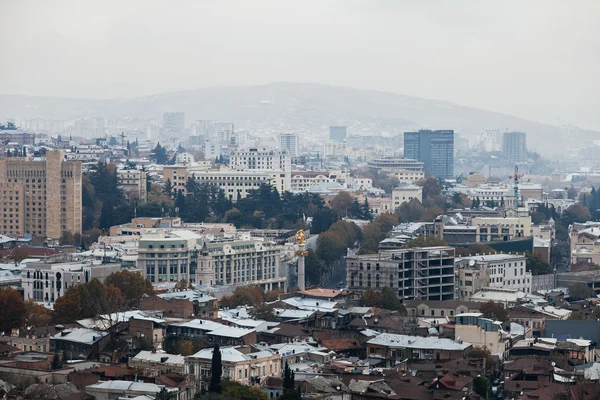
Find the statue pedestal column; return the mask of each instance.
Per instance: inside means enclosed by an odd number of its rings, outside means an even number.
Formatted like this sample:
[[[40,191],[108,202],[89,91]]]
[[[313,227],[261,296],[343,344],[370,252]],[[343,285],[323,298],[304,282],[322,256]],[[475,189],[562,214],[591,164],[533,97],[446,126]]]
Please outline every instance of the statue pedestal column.
[[[305,285],[306,280],[305,275],[305,257],[307,253],[304,248],[304,246],[301,246],[299,250],[295,253],[298,257],[298,263],[297,261],[298,269],[298,288],[301,290],[305,290]]]

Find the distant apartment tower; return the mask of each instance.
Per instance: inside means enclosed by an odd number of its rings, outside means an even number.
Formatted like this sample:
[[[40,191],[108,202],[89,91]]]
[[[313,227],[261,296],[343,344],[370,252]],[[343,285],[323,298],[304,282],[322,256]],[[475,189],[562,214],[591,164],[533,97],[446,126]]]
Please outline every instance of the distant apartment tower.
[[[410,159],[418,160],[424,163],[425,174],[439,178],[450,179],[454,177],[454,130],[420,130],[416,132],[404,132],[404,157]]]
[[[280,133],[280,148],[286,151],[293,157],[297,157],[299,152],[299,139],[298,134],[292,133]]]
[[[168,112],[163,114],[163,132],[167,134],[174,134],[183,133],[185,126],[185,112]]]
[[[82,224],[82,167],[80,161],[64,161],[65,155],[62,151],[48,151],[44,160],[34,161],[24,158],[6,158],[0,159],[0,234],[15,236],[31,235],[44,238],[59,239],[63,233],[81,234]]]
[[[526,134],[522,132],[505,132],[503,135],[503,155],[509,160],[516,163],[521,163],[527,161]]]
[[[339,142],[343,142],[346,138],[347,135],[346,126],[330,126],[330,140]]]

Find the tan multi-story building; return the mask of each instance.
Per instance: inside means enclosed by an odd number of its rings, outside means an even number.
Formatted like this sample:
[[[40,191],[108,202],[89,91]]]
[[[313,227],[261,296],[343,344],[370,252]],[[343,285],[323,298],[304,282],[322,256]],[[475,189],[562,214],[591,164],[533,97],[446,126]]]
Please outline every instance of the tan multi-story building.
[[[117,177],[118,185],[123,191],[128,201],[137,200],[143,203],[147,201],[147,181],[146,183],[147,172],[136,169],[117,169]]]
[[[493,321],[483,317],[483,313],[467,313],[455,316],[455,336],[463,341],[470,343],[475,347],[479,347],[489,350],[492,355],[497,356],[502,360],[507,357],[510,344],[510,335],[502,329],[502,323],[499,321]]]
[[[0,233],[15,236],[31,235],[46,238],[59,239],[63,233],[81,234],[82,214],[82,206],[81,187],[82,173],[81,162],[75,161],[65,161],[63,151],[52,151],[47,153],[44,160],[32,160],[28,158],[0,158]]]

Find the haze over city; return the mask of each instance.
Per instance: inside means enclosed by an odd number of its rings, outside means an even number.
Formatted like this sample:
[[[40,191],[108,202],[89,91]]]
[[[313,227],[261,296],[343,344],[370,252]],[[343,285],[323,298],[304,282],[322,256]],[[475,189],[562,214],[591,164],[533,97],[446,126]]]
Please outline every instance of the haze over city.
[[[205,87],[261,84],[278,81],[318,83],[384,91],[447,101],[552,124],[569,124],[600,131],[599,107],[600,33],[598,21],[600,5],[597,1],[506,1],[500,2],[448,1],[411,2],[407,1],[330,1],[326,2],[234,1],[106,1],[56,2],[3,0],[0,4],[0,51],[8,61],[0,65],[0,93],[91,98],[131,97]]]
[[[360,0],[104,0],[0,0],[0,400],[600,400],[600,55],[600,1]]]

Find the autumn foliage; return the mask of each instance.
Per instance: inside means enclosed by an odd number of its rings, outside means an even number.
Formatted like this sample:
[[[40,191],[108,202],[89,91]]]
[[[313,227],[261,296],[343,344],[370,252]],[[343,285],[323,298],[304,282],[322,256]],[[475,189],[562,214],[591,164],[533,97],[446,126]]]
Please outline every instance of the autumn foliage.
[[[119,288],[113,285],[102,284],[98,279],[93,279],[89,282],[75,286],[70,286],[66,291],[63,296],[57,298],[54,304],[54,311],[53,318],[56,323],[66,323],[75,321],[81,319],[98,317],[98,315],[111,314],[126,309],[126,301]]]

